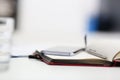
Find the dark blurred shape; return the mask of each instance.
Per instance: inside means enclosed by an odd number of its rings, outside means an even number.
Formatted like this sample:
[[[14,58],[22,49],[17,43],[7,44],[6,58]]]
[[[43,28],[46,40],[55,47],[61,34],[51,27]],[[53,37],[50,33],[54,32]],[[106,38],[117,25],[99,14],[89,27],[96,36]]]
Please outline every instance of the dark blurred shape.
[[[120,6],[120,0],[101,0],[100,11],[98,15],[96,16],[94,17],[96,18],[91,19],[92,21],[92,23],[90,23],[90,27],[89,31],[93,31],[108,32],[120,32],[120,8],[119,10]]]
[[[0,24],[6,24],[6,22],[4,21],[0,21]]]
[[[14,19],[15,23],[14,26],[15,24],[15,30],[17,27],[17,10],[18,4],[18,0],[0,0],[0,17],[2,18],[6,17],[4,18],[9,17],[10,17]]]
[[[120,31],[120,8],[119,10],[120,4],[120,0],[101,0],[101,4],[100,15],[98,21],[99,21],[98,30],[103,31],[114,31],[112,32],[116,31]]]
[[[98,31],[113,31],[113,28],[115,28],[115,22],[112,16],[108,16],[100,15],[98,18]]]

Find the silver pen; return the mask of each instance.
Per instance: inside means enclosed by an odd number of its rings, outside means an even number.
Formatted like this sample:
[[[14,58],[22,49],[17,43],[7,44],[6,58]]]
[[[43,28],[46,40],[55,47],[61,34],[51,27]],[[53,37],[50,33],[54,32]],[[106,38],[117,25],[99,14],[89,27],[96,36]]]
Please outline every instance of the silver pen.
[[[96,50],[88,49],[87,48],[87,35],[84,36],[85,47],[85,51],[88,52],[88,53],[98,57],[103,59],[107,59],[107,57],[101,54],[97,53],[97,51]]]

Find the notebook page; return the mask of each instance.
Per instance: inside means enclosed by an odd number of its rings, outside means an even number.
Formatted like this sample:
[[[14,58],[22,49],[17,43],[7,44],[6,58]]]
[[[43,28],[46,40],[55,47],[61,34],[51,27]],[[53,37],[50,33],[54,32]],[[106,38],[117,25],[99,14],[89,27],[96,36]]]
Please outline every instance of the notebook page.
[[[98,57],[97,57],[86,52],[81,52],[73,56],[60,56],[48,55],[47,56],[54,59],[102,59]]]
[[[103,55],[107,57],[107,60],[112,61],[112,60],[116,53],[117,54],[120,50],[120,43],[119,43],[115,41],[104,41],[100,42],[102,41],[97,42],[97,40],[95,43],[95,41],[90,45],[88,45],[87,49],[91,49],[96,50],[96,52]]]

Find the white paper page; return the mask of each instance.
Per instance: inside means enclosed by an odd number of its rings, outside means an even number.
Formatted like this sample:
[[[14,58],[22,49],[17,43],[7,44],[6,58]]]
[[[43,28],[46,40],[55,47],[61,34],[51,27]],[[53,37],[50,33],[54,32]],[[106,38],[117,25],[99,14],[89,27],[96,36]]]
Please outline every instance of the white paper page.
[[[48,55],[47,56],[54,59],[102,59],[100,58],[99,58],[90,54],[86,52],[80,52],[79,54],[72,56],[60,56]]]
[[[108,39],[110,40],[105,39],[107,40],[100,38],[98,39],[94,39],[90,42],[92,43],[88,45],[87,49],[91,49],[96,50],[96,52],[103,55],[107,57],[107,60],[112,61],[112,60],[116,53],[117,54],[120,50],[120,42],[119,41],[114,39],[115,40],[110,39],[112,40]]]

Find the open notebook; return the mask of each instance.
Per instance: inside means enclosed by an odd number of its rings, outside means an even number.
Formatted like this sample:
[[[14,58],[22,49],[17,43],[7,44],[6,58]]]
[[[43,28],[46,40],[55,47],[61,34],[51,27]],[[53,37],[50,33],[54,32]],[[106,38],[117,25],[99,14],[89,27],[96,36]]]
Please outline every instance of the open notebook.
[[[120,64],[119,60],[120,58],[120,53],[119,52],[112,56],[114,57],[110,59],[111,58],[103,59],[90,54],[89,53],[85,51],[81,51],[80,53],[73,56],[63,56],[49,55],[45,55],[44,53],[36,51],[35,53],[37,54],[37,58],[39,55],[39,59],[44,62],[50,65],[81,65],[79,66],[83,65],[86,66],[84,65],[89,66],[119,66],[118,63]]]
[[[100,39],[93,41],[94,42],[90,45],[87,45],[87,37],[86,35],[84,39],[85,43],[85,48],[80,48],[82,49],[78,48],[63,47],[51,48],[46,50],[40,51],[42,52],[36,51],[35,54],[37,54],[36,57],[37,58],[46,63],[52,65],[80,65],[97,66],[120,66],[120,44],[116,43],[116,41],[112,42],[114,41],[107,42],[110,40],[104,41],[100,40]],[[90,43],[92,42],[90,41],[89,41]]]

